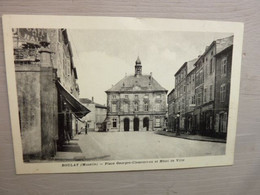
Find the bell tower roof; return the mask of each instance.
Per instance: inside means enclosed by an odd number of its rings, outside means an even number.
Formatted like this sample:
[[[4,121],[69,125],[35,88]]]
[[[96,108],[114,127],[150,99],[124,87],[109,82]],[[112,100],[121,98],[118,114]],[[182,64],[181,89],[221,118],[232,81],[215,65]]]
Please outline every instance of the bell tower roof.
[[[135,63],[135,76],[140,75],[142,75],[142,68],[141,61],[138,55],[136,62]]]
[[[141,65],[141,62],[139,57],[138,55],[136,62],[135,61],[136,65],[139,64]]]

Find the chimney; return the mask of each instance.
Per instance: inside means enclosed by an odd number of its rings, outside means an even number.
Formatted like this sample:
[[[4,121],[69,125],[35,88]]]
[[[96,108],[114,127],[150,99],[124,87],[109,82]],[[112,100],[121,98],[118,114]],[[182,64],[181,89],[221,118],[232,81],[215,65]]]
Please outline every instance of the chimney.
[[[94,102],[94,97],[92,95],[92,102]]]
[[[150,72],[149,80],[150,79],[151,81],[152,77],[152,72]]]

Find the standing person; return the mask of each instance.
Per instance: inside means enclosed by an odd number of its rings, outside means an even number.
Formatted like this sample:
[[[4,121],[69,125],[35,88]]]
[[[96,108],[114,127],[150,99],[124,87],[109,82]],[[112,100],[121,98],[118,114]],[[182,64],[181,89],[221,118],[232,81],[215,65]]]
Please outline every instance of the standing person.
[[[85,128],[85,134],[87,134],[88,127],[88,123],[86,123]]]
[[[83,133],[83,127],[81,127],[79,134]]]

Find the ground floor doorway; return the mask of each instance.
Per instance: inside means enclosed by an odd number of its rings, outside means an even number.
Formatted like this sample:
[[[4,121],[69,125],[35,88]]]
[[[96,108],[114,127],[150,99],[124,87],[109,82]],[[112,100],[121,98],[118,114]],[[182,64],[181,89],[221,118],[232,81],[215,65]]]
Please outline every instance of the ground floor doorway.
[[[146,116],[143,120],[143,128],[147,131],[149,131],[149,118],[147,117]]]
[[[126,118],[124,120],[124,131],[129,131],[129,120],[130,119]]]
[[[134,118],[134,131],[139,131],[139,118]]]

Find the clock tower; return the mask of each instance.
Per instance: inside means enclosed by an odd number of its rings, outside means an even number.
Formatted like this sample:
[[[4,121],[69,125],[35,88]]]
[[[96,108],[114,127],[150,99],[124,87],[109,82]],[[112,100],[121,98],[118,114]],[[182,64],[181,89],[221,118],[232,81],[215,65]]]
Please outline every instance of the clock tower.
[[[139,56],[138,57],[135,63],[135,76],[142,75],[142,67],[141,62]]]

